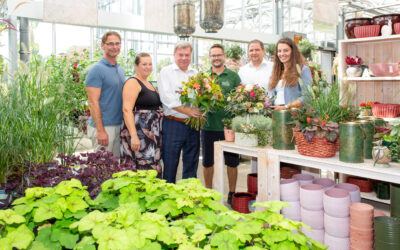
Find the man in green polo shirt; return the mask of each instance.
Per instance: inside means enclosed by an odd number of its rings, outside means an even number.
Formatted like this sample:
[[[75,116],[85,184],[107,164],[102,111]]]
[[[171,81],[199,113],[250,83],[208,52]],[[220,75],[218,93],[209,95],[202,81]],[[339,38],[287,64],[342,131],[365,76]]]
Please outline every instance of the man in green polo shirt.
[[[201,138],[203,162],[203,170],[205,182],[205,186],[208,188],[212,188],[212,184],[214,169],[213,167],[214,163],[214,141],[224,140],[224,129],[222,121],[227,115],[223,108],[217,111],[207,114],[207,123],[202,127],[201,134]],[[223,46],[219,44],[213,44],[209,51],[210,60],[212,65],[210,71],[214,77],[216,77],[218,84],[221,86],[223,94],[226,95],[240,85],[241,79],[237,73],[229,69],[224,65],[226,58],[225,52]],[[224,152],[225,163],[227,167],[229,186],[228,203],[232,205],[232,196],[234,193],[236,188],[237,174],[237,167],[239,164],[239,156],[236,154]]]

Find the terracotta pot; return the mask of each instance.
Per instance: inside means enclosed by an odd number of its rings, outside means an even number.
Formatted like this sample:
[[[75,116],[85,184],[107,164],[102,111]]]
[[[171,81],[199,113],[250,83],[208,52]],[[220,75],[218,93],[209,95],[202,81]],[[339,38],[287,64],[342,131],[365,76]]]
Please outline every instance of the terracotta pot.
[[[235,140],[235,134],[234,130],[230,129],[228,129],[224,128],[224,133],[225,141],[230,142],[234,142]]]
[[[383,25],[387,25],[389,20],[391,20],[392,24],[392,30],[393,30],[392,34],[396,34],[395,33],[394,29],[393,24],[396,23],[400,22],[400,14],[388,14],[386,15],[382,15],[376,16],[372,18],[372,23],[375,24],[380,25],[380,27],[381,29]]]
[[[334,188],[324,192],[323,197],[323,204],[325,212],[326,213],[332,216],[337,217],[345,217],[349,216],[350,212],[350,196],[348,191],[343,189]]]
[[[249,208],[249,202],[253,199],[253,195],[251,193],[243,192],[233,193],[232,207],[233,209],[234,210],[241,213],[250,213]]]
[[[378,210],[374,210],[374,217],[384,216],[388,216],[383,212]]]
[[[372,228],[373,226],[373,220],[371,219],[367,219],[359,217],[353,218],[355,217],[350,217],[350,225],[354,227],[361,228]]]
[[[299,201],[300,198],[299,193],[299,183],[294,179],[284,179],[280,181],[280,200],[283,201]]]
[[[350,239],[350,246],[352,250],[369,250],[373,249],[374,243],[373,241],[362,241],[357,239],[351,238]]]
[[[364,203],[352,203],[350,206],[350,215],[351,217],[355,216],[373,218],[373,215],[374,207],[368,204]]]
[[[322,210],[310,210],[306,209],[303,207],[302,206],[300,210],[301,214],[301,219],[303,223],[309,226],[313,229],[324,229],[324,211]]]
[[[324,216],[324,223],[325,231],[332,236],[344,238],[350,236],[350,217],[341,217],[343,218],[338,217],[334,217],[329,215],[325,213]]]
[[[373,241],[374,237],[374,229],[372,228],[358,228],[351,225],[350,226],[350,238],[352,239],[356,239],[362,241]]]
[[[348,39],[356,38],[355,37],[354,30],[354,26],[355,27],[366,25],[370,25],[372,23],[372,19],[370,18],[353,18],[345,21],[345,32]]]
[[[323,186],[316,184],[305,184],[300,187],[300,203],[303,208],[310,210],[318,211],[323,210],[323,204],[322,199],[324,191],[324,190]]]
[[[399,23],[395,23],[393,24],[394,30],[396,34],[400,34],[400,21]]]
[[[360,188],[356,185],[348,183],[339,183],[334,186],[335,188],[339,188],[347,190],[349,192],[351,200],[352,203],[356,202],[360,202],[361,201],[360,192]]]
[[[313,180],[313,184],[318,184],[323,186],[325,191],[326,190],[333,188],[335,184],[334,181],[328,178],[318,178]]]

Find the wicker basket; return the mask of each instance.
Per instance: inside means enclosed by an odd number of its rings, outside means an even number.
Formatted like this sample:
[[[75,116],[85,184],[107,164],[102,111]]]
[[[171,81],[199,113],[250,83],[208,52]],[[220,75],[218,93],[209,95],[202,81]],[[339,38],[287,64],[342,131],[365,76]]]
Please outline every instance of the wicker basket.
[[[394,118],[400,115],[400,105],[398,104],[374,104],[372,108],[372,113],[373,111],[374,116],[378,117],[389,118]]]
[[[336,148],[335,143],[328,142],[325,137],[321,138],[317,137],[319,136],[314,136],[311,142],[310,143],[306,141],[302,132],[300,132],[294,131],[294,135],[296,142],[298,152],[302,155],[304,155],[314,157],[331,157],[335,155],[336,153]]]

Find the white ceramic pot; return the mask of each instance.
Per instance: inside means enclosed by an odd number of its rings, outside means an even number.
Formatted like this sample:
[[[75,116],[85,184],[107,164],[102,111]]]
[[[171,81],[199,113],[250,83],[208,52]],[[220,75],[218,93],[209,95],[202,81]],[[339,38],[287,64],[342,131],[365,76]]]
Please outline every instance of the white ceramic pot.
[[[258,146],[258,139],[256,134],[249,134],[237,132],[235,132],[235,144],[242,146],[244,146],[253,147]]]
[[[316,211],[323,210],[323,204],[322,199],[324,191],[324,190],[323,186],[316,184],[305,184],[300,187],[300,203],[303,208]]]
[[[350,239],[349,237],[343,238],[333,236],[325,232],[324,241],[325,245],[327,245],[329,250],[350,250]]]
[[[361,65],[348,65],[346,71],[346,75],[349,77],[360,77],[362,73],[362,69]]]
[[[318,178],[313,180],[313,184],[318,184],[323,186],[325,191],[326,190],[333,188],[335,184],[334,181],[328,178]]]
[[[326,233],[336,237],[347,238],[345,237],[350,237],[350,217],[334,217],[329,215],[325,213],[324,216],[324,225]]]
[[[290,207],[283,207],[281,212],[284,217],[294,220],[301,221],[300,204],[300,202],[298,201],[293,201],[291,202],[287,202]]]
[[[339,183],[334,186],[335,188],[339,188],[347,190],[349,192],[352,204],[353,203],[359,202],[361,201],[360,192],[360,188],[356,185],[349,183]]]
[[[301,231],[309,237],[321,243],[325,242],[324,241],[325,230],[323,229],[311,229],[311,230],[304,227],[302,227]]]
[[[332,216],[337,217],[348,217],[350,214],[350,196],[348,191],[343,189],[333,188],[334,189],[327,190],[324,192],[323,197],[323,205],[325,212],[326,213]]]
[[[297,181],[293,179],[284,179],[280,181],[280,200],[283,201],[288,202],[299,201],[299,185]]]
[[[301,208],[301,219],[303,223],[309,226],[313,229],[324,229],[324,211],[322,210],[312,211],[314,210],[308,210],[302,207]]]
[[[297,180],[299,182],[300,186],[304,185],[305,184],[311,184],[313,182],[314,178],[314,176],[310,174],[296,174],[292,176],[294,177],[293,178]]]

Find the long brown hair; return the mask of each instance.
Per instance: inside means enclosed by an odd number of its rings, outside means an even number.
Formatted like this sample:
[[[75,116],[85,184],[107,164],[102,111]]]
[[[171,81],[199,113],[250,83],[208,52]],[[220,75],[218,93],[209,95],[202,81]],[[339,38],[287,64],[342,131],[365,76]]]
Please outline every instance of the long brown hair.
[[[299,50],[297,46],[293,40],[289,38],[282,38],[277,42],[274,54],[274,64],[271,77],[270,79],[269,90],[271,90],[275,88],[281,78],[284,82],[284,86],[294,87],[297,83],[300,75],[296,68],[297,63],[301,67],[305,65],[305,61],[304,57]],[[278,44],[286,44],[292,49],[289,68],[285,71],[284,64],[280,60],[277,55],[278,51]],[[283,72],[285,74],[283,80],[282,78]]]

